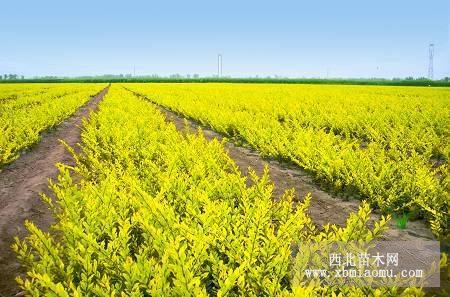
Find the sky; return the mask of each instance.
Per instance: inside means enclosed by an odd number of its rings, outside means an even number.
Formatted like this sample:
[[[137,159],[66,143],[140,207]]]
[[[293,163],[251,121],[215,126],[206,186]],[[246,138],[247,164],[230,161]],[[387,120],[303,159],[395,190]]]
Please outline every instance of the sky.
[[[10,1],[0,0],[0,73],[14,73],[28,77],[45,75],[68,76],[131,73],[138,75],[158,74],[163,76],[178,73],[183,75],[196,73],[204,77],[217,74],[217,53],[223,55],[223,75],[237,77],[259,76],[308,77],[416,77],[427,76],[428,62],[428,44],[435,43],[434,78],[450,77],[450,0],[436,0],[318,1],[268,1],[262,0],[192,1],[93,1],[47,1]]]

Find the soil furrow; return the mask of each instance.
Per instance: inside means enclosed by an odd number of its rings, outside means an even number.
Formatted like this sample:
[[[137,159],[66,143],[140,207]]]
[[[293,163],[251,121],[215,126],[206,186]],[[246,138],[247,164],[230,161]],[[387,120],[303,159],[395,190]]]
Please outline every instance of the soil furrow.
[[[69,118],[50,131],[43,133],[40,142],[14,162],[2,169],[0,173],[0,296],[10,296],[18,292],[18,287],[14,279],[18,275],[23,272],[11,247],[15,236],[22,237],[26,235],[26,230],[23,222],[28,219],[41,229],[47,231],[53,222],[53,218],[47,206],[40,198],[40,193],[49,194],[48,180],[57,178],[58,170],[55,163],[73,164],[73,160],[71,155],[60,141],[62,140],[72,147],[76,148],[76,144],[80,143],[82,119],[89,115],[90,111],[96,111],[99,102],[108,90],[108,86],[95,96],[87,103],[81,107]]]

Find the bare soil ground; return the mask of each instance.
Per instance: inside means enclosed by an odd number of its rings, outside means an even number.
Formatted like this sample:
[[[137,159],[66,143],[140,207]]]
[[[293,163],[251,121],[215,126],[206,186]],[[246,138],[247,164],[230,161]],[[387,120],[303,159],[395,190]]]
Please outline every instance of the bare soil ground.
[[[96,110],[98,103],[108,91],[107,87],[81,107],[69,118],[50,131],[43,133],[41,141],[26,152],[18,159],[0,172],[0,296],[10,296],[16,294],[19,290],[14,278],[23,272],[14,253],[10,248],[15,236],[22,237],[27,234],[24,224],[24,220],[30,220],[41,229],[47,231],[54,220],[48,207],[40,198],[40,193],[50,194],[48,187],[48,179],[56,179],[58,172],[55,163],[72,164],[73,160],[71,155],[60,141],[61,139],[74,148],[81,139],[81,129],[82,119],[88,116],[91,110]]]

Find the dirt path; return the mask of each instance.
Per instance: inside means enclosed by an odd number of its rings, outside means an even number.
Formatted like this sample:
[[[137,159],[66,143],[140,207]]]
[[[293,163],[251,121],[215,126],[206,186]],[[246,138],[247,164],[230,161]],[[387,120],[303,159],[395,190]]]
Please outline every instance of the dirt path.
[[[265,166],[268,166],[271,179],[275,185],[274,194],[276,198],[281,196],[285,190],[294,188],[297,198],[301,200],[306,194],[311,193],[312,198],[309,213],[313,220],[319,227],[327,223],[331,223],[344,226],[349,213],[357,211],[360,201],[356,200],[352,200],[346,201],[340,198],[333,196],[319,188],[308,174],[295,165],[284,164],[274,160],[266,160],[261,157],[258,152],[248,148],[237,146],[228,141],[225,146],[229,155],[234,161],[244,175],[247,175],[250,166],[260,175],[263,171]],[[396,228],[394,220],[391,220],[388,232],[384,235],[385,239],[394,240],[413,240],[417,239],[426,240],[436,239],[423,221],[408,222],[407,228],[403,230]],[[186,119],[176,114],[161,106],[156,105],[162,113],[166,115],[167,119],[175,125],[179,131],[186,131],[185,123]],[[187,120],[189,132],[196,132],[200,126],[206,139],[210,140],[216,138],[220,140],[223,136],[210,129],[201,126],[197,123],[191,120]],[[371,221],[379,220],[380,215],[373,213]]]
[[[48,230],[53,221],[52,215],[46,205],[41,201],[39,193],[48,193],[48,179],[57,177],[58,172],[55,163],[64,163],[69,164],[73,162],[71,155],[59,141],[61,139],[73,147],[80,142],[80,129],[83,118],[88,116],[91,110],[96,110],[98,103],[108,91],[107,87],[80,108],[69,118],[59,125],[53,130],[43,134],[41,141],[30,150],[0,172],[0,296],[12,296],[19,290],[13,278],[22,271],[10,246],[15,236],[21,237],[25,235],[24,220],[33,221],[41,230]]]

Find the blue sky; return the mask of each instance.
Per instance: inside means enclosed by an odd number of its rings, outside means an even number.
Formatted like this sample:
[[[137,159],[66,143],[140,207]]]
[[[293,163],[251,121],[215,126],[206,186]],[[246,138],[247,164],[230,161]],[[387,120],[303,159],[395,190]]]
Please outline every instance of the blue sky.
[[[18,0],[0,2],[0,73],[15,73],[27,76],[42,75],[62,75],[71,76],[113,73],[132,73],[135,66],[137,75],[148,74],[168,75],[172,73],[210,75],[216,74],[216,59],[219,52],[223,55],[223,74],[233,76],[276,75],[294,77],[325,77],[328,69],[328,77],[385,77],[426,76],[428,63],[428,43],[435,42],[434,78],[450,76],[450,0],[334,1],[243,1],[132,1],[22,1]]]

